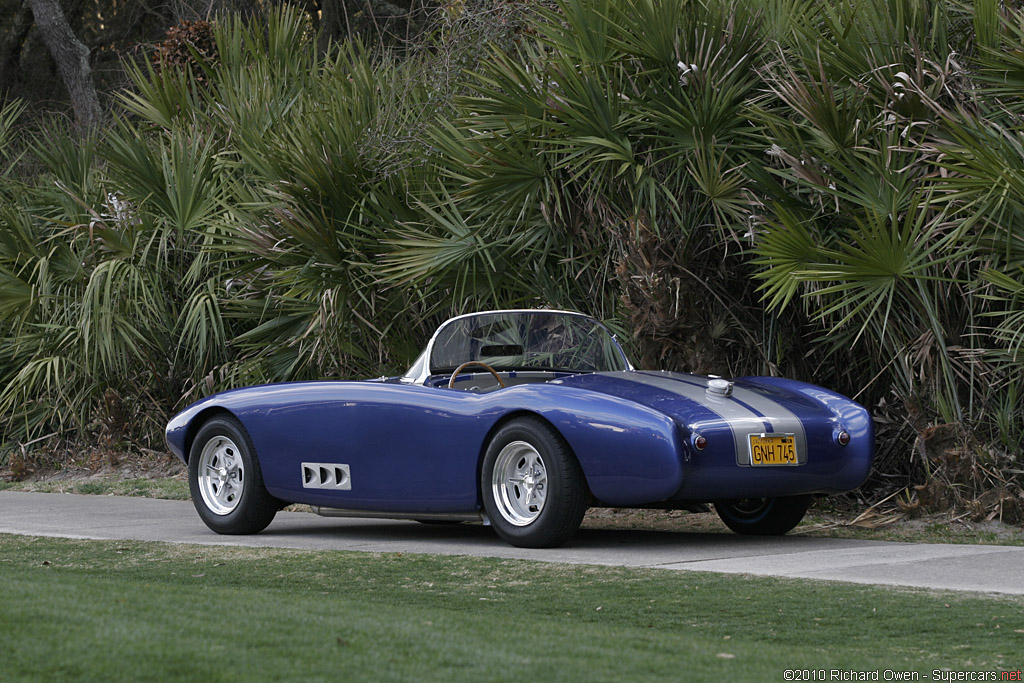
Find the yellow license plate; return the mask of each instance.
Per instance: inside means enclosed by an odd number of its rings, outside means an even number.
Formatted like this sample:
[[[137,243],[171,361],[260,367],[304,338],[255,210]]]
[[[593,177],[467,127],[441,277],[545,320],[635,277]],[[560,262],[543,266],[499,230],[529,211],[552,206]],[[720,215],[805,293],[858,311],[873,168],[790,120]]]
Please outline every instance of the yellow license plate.
[[[751,466],[798,465],[798,458],[794,434],[748,434]]]

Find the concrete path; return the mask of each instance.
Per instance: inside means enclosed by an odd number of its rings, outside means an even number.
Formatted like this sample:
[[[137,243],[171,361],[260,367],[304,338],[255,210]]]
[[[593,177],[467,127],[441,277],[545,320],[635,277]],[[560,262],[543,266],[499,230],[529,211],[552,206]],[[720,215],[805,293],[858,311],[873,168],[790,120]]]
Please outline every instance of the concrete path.
[[[465,555],[571,563],[791,577],[952,590],[1024,594],[1024,547],[897,543],[793,536],[762,538],[733,535],[611,530],[583,530],[562,548],[539,550],[514,548],[500,541],[491,529],[478,525],[437,526],[401,521],[326,518],[299,512],[281,512],[266,531],[253,536],[220,536],[206,529],[190,502],[107,496],[88,496],[0,491],[0,533],[92,539],[135,540],[234,546],[261,546],[301,549]]]

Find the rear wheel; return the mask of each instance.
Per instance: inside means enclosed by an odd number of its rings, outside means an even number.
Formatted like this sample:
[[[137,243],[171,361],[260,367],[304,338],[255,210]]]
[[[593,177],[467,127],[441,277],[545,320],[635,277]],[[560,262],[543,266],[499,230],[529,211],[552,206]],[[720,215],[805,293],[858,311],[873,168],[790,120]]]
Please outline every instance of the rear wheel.
[[[282,503],[267,493],[251,441],[241,424],[231,417],[215,417],[203,424],[193,441],[189,457],[189,483],[192,500],[199,515],[209,528],[220,534],[248,534],[260,532],[272,521]]]
[[[811,499],[810,495],[799,496],[722,501],[715,503],[716,512],[725,524],[736,533],[748,535],[782,535],[794,528],[803,518],[809,506]]]
[[[583,473],[571,450],[556,430],[542,420],[531,418],[521,418],[508,423],[497,432],[488,446],[483,462],[481,477],[481,489],[485,511],[494,529],[503,540],[518,547],[552,547],[562,544],[578,530],[589,503],[589,494]]]

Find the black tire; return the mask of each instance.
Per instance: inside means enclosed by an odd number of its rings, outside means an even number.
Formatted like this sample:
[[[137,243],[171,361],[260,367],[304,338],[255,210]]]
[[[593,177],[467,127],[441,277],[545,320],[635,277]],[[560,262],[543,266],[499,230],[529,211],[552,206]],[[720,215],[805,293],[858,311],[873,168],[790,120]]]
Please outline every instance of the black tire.
[[[782,535],[794,528],[803,518],[811,502],[811,495],[757,499],[747,499],[715,502],[715,510],[724,523],[736,533],[748,535]]]
[[[199,430],[191,446],[188,465],[190,493],[197,512],[206,525],[215,532],[228,535],[251,534],[261,531],[269,525],[282,505],[280,501],[269,494],[265,487],[260,467],[251,440],[242,425],[232,417],[220,416],[207,420]]]
[[[544,421],[536,418],[520,418],[509,422],[499,429],[488,445],[481,468],[481,493],[485,511],[494,530],[503,540],[517,547],[542,548],[558,546],[570,538],[578,529],[589,504],[590,496],[582,470],[568,445],[557,431]],[[514,482],[515,476],[526,476]],[[499,474],[495,481],[496,468]]]

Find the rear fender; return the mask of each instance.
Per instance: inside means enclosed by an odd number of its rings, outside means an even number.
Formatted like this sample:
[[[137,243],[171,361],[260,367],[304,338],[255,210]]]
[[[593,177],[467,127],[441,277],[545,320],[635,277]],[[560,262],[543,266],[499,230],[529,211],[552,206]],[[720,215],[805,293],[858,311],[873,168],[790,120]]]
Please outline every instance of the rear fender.
[[[547,386],[526,402],[532,410],[517,410],[503,416],[488,436],[483,446],[484,451],[494,431],[510,419],[526,414],[539,416],[553,426],[570,446],[580,465],[593,496],[607,505],[635,505],[669,499],[682,486],[684,470],[683,455],[686,451],[682,432],[674,420],[660,412],[628,400],[565,386],[559,387],[555,393]],[[558,400],[543,400],[555,396]]]

